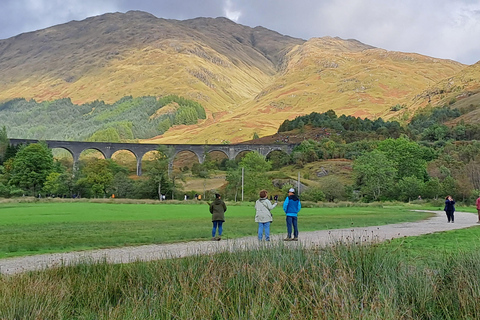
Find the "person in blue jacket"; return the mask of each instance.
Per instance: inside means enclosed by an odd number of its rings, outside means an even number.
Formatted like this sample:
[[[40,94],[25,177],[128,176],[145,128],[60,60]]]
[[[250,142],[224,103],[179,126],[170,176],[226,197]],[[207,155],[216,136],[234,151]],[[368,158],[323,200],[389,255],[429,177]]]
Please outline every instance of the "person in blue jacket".
[[[301,203],[293,188],[290,188],[288,192],[288,196],[285,200],[283,204],[283,209],[286,214],[287,234],[288,234],[284,241],[298,241],[298,228],[297,223],[298,213],[301,209]],[[293,226],[293,238],[291,238],[292,234],[292,224]]]

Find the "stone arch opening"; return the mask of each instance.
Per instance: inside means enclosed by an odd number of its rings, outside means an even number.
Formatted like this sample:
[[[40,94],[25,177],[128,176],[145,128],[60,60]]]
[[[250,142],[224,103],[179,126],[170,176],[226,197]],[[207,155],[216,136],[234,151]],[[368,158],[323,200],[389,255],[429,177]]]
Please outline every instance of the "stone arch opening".
[[[124,150],[119,150],[114,152],[111,157],[117,164],[123,167],[127,168],[128,172],[131,174],[136,174],[137,172],[137,158],[135,154],[130,150],[126,149],[122,149]]]
[[[60,148],[52,148],[52,154],[55,160],[59,162],[65,168],[70,171],[73,170],[74,164],[74,156],[72,152],[68,149],[59,147]]]
[[[141,170],[142,175],[143,175],[151,171],[155,161],[156,161],[159,154],[157,150],[151,150],[142,155],[140,161],[141,166],[142,170]]]
[[[192,167],[196,164],[200,164],[200,161],[197,154],[195,152],[188,150],[181,150],[175,154],[173,161],[173,170],[188,171],[192,169]]]
[[[216,169],[221,169],[223,163],[224,164],[229,159],[228,155],[223,151],[219,150],[213,150],[209,152],[208,152],[204,161],[204,165],[205,164],[210,167],[210,166],[215,168]]]
[[[84,149],[79,155],[79,160],[81,161],[85,161],[91,159],[106,159],[106,157],[104,153],[99,149],[94,148],[90,148],[88,149]]]
[[[74,170],[80,169],[80,170],[88,164],[97,160],[102,159],[107,159],[107,158],[104,153],[100,150],[95,148],[88,148],[90,149],[85,149],[81,151],[78,155],[78,159],[76,163],[75,164]]]

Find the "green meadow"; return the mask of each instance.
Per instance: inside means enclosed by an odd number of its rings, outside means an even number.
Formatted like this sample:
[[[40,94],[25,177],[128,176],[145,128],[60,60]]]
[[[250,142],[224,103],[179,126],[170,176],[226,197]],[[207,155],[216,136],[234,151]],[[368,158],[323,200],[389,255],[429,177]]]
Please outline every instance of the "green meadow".
[[[0,204],[0,258],[46,253],[148,244],[154,244],[206,240],[211,239],[211,216],[206,202],[183,204],[127,204],[82,202],[54,202],[16,203]],[[361,207],[303,208],[299,220],[299,231],[306,231],[388,224],[423,219],[430,215],[426,213],[412,212],[405,206],[382,207],[378,206]],[[257,225],[254,221],[255,211],[252,204],[242,205],[227,204],[226,221],[224,225],[223,239],[255,236]],[[286,232],[284,214],[281,207],[277,207],[272,212],[274,219],[270,229],[273,234]]]

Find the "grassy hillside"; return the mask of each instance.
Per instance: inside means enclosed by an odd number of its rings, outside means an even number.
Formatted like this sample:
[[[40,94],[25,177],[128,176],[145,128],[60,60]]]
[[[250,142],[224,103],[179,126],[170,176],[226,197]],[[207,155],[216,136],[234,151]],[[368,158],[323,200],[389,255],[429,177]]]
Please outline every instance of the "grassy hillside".
[[[185,142],[202,143],[239,142],[251,139],[255,132],[261,136],[273,134],[284,120],[300,115],[332,109],[338,113],[372,118],[409,117],[411,111],[426,105],[418,98],[445,79],[478,79],[478,72],[454,61],[437,59],[416,54],[393,52],[375,48],[357,41],[326,37],[304,40],[292,38],[261,27],[252,28],[240,25],[224,18],[200,18],[183,21],[159,19],[147,13],[135,12],[107,14],[24,34],[0,41],[1,101],[22,97],[39,101],[48,101],[67,97],[77,104],[100,100],[110,104],[125,96],[162,96],[174,94],[199,102],[206,109],[207,119],[195,125],[174,127],[161,136],[152,136],[147,142],[178,143]],[[391,111],[394,105],[406,110],[399,112]]]
[[[201,101],[208,100],[212,112],[221,106],[254,95],[275,71],[275,65],[251,46],[238,45],[225,52],[221,36],[211,39],[210,43],[204,40],[206,36],[190,27],[185,27],[178,21],[159,19],[143,12],[130,12],[126,14],[108,14],[21,35],[0,42],[1,61],[0,66],[3,75],[1,100],[15,97],[34,98],[38,100],[51,100],[63,97],[70,97],[74,103],[83,103],[98,99],[111,103],[126,95],[134,96],[176,94]],[[221,18],[216,24],[229,23],[238,29],[243,27]],[[202,19],[206,25],[209,19]],[[237,33],[237,29],[230,32]]]
[[[292,119],[299,115],[325,111],[332,109],[338,113],[374,119],[379,117],[407,119],[391,109],[396,106],[407,109],[411,106],[419,93],[433,85],[439,80],[454,75],[465,67],[454,61],[436,59],[416,54],[393,52],[373,48],[355,41],[335,38],[310,39],[304,44],[296,47],[287,55],[284,68],[265,89],[252,99],[227,112],[213,115],[213,120],[186,128],[179,127],[152,141],[166,141],[173,142],[179,136],[189,136],[202,137],[199,141],[220,142],[222,138],[234,142],[250,140],[255,132],[261,136],[273,134],[284,119]]]
[[[453,76],[445,79],[428,88],[416,97],[414,102],[411,107],[409,114],[413,114],[415,110],[427,107],[436,107],[445,105],[449,105],[465,112],[462,116],[452,121],[452,125],[462,121],[466,123],[478,123],[480,120],[480,61],[475,64],[464,68]]]
[[[176,96],[166,96],[159,99],[151,96],[134,98],[130,97],[124,97],[111,105],[98,101],[76,105],[66,98],[53,101],[40,103],[33,100],[17,99],[4,103],[0,103],[0,123],[5,123],[9,138],[21,138],[47,140],[57,140],[111,142],[134,141],[140,138],[147,138],[164,132],[173,126],[193,124],[206,118],[205,109],[196,102]]]

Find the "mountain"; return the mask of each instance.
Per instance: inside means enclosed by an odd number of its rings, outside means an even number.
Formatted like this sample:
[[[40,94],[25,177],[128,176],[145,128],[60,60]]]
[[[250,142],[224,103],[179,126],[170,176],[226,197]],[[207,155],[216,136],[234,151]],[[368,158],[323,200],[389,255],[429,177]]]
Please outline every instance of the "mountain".
[[[99,100],[112,103],[125,96],[162,96],[174,94],[200,102],[207,112],[207,118],[196,125],[174,127],[161,136],[152,137],[148,142],[178,143],[219,143],[223,140],[234,142],[250,140],[255,132],[261,136],[274,133],[283,121],[300,115],[334,109],[336,113],[375,118],[407,117],[418,108],[424,107],[420,97],[446,79],[457,77],[469,77],[469,67],[454,61],[434,58],[412,53],[392,52],[366,45],[358,41],[327,37],[304,40],[286,36],[262,27],[252,28],[237,24],[225,18],[199,18],[183,21],[162,19],[141,11],[132,11],[125,13],[111,13],[23,34],[0,41],[0,102],[20,97],[42,101],[68,97],[77,104]],[[478,72],[472,71],[472,79],[478,79]]]

